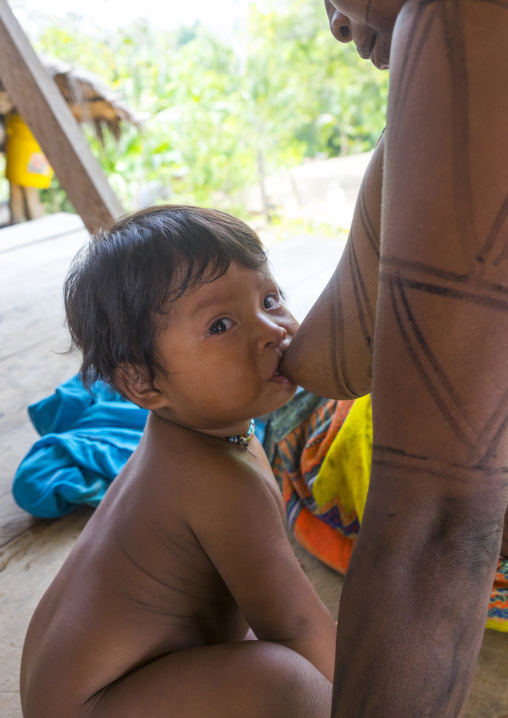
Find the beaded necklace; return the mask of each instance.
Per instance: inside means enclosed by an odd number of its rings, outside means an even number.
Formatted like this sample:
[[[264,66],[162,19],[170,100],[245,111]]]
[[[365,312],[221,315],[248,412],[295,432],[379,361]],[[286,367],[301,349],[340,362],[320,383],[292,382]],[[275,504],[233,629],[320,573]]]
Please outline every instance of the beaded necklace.
[[[224,440],[234,443],[238,443],[242,448],[246,449],[248,448],[248,444],[254,434],[255,426],[254,419],[251,419],[250,425],[248,430],[246,433],[239,435],[235,435],[227,437],[224,437]]]

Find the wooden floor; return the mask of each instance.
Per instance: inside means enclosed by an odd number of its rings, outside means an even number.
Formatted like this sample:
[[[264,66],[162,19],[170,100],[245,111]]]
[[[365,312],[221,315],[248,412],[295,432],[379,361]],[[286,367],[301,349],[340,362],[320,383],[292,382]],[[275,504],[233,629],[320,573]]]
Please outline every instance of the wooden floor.
[[[18,671],[23,638],[32,612],[88,519],[90,511],[82,510],[57,521],[33,519],[16,506],[11,496],[10,487],[17,466],[37,436],[27,418],[26,406],[53,392],[54,388],[77,371],[77,358],[59,353],[66,349],[67,338],[62,319],[61,286],[70,260],[87,236],[78,217],[62,214],[13,228],[0,230],[0,718],[21,718],[18,691]],[[298,319],[302,318],[326,282],[343,248],[343,241],[312,237],[297,237],[272,247],[271,256],[275,275],[288,296],[289,304]],[[498,718],[508,712],[508,636],[487,630],[466,718]],[[293,542],[296,552],[319,593],[335,616],[343,581],[340,577],[316,561]]]

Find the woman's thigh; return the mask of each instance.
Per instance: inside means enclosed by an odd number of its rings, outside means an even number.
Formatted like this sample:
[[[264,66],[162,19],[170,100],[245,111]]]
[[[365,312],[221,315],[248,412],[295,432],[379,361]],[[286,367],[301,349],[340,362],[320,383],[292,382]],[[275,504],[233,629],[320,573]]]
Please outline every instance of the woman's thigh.
[[[331,710],[331,683],[303,657],[286,647],[260,641],[246,641],[239,643],[189,649],[165,656],[137,670],[108,687],[93,703],[89,703],[86,715],[92,718],[280,718],[328,718]]]

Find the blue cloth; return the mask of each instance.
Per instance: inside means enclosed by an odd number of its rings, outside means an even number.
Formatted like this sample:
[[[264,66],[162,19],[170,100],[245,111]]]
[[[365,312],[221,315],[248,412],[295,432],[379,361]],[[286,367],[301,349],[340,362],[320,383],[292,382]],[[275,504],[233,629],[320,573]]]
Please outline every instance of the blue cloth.
[[[41,436],[20,464],[13,481],[13,495],[19,506],[36,517],[54,518],[67,514],[81,504],[97,507],[107,489],[138,445],[146,423],[148,412],[125,399],[100,381],[93,385],[91,394],[85,390],[77,375],[57,388],[56,393],[27,408],[34,427]],[[266,424],[257,419],[255,432],[262,443]]]
[[[13,495],[19,506],[33,515],[44,518],[54,518],[68,513],[83,503],[96,508],[114,478],[119,473],[138,444],[144,429],[148,412],[128,401],[99,381],[92,388],[93,395],[86,391],[76,376],[58,387],[53,395],[29,407],[28,411],[33,424],[41,436],[21,463],[14,478]]]

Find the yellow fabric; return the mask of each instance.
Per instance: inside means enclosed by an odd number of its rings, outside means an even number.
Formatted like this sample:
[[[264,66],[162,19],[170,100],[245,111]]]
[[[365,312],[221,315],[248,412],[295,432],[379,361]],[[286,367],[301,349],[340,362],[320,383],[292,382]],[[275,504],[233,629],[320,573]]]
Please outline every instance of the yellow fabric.
[[[499,632],[504,632],[508,633],[508,622],[502,622],[499,620],[488,619],[486,623],[486,628],[488,629],[495,630]]]
[[[315,479],[312,492],[318,506],[327,506],[339,496],[343,512],[349,516],[356,513],[361,524],[363,516],[370,478],[372,451],[372,415],[370,394],[354,402],[342,427],[332,443]]]
[[[41,189],[48,188],[51,182],[53,171],[35,138],[23,119],[17,114],[11,113],[6,116],[7,145],[6,154],[6,178],[13,184],[25,187],[33,187]]]

